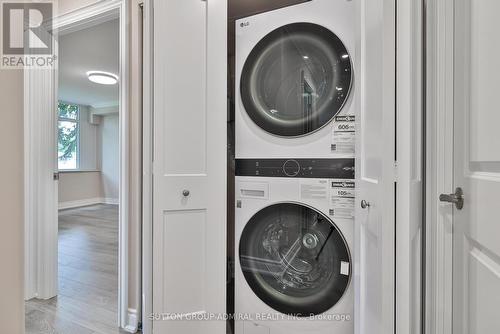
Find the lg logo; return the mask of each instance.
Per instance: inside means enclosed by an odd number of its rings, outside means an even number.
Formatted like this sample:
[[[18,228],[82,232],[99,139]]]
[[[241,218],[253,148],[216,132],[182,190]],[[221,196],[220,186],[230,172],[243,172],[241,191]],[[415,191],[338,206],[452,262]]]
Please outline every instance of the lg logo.
[[[242,22],[240,23],[240,27],[246,27],[250,25],[250,22],[246,21],[247,22]]]
[[[48,55],[52,54],[52,38],[51,29],[48,25],[51,21],[53,17],[53,4],[48,2],[2,2],[2,24],[3,32],[2,37],[3,47],[2,51],[3,55]]]

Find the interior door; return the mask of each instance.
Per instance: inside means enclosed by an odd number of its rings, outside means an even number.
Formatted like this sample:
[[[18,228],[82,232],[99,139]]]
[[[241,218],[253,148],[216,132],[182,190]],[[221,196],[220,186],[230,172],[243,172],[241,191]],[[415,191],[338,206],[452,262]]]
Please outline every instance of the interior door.
[[[153,333],[197,334],[225,333],[225,321],[204,320],[225,312],[226,296],[226,124],[227,6],[227,0],[155,0],[154,5],[154,64],[153,187]]]
[[[454,126],[454,184],[463,190],[463,209],[458,209],[460,203],[454,208],[453,219],[453,333],[500,333],[500,320],[498,309],[500,302],[500,228],[498,206],[500,195],[500,136],[498,128],[500,117],[498,110],[498,78],[500,74],[500,41],[498,37],[500,26],[498,15],[500,4],[497,0],[455,0],[455,15]],[[459,196],[442,196],[441,200],[458,202]]]
[[[360,8],[360,35],[356,58],[361,60],[358,66],[360,94],[358,94],[359,114],[357,118],[359,133],[356,151],[356,180],[357,194],[355,236],[355,265],[354,269],[356,289],[355,306],[355,333],[360,334],[381,334],[394,333],[395,245],[394,201],[395,195],[394,161],[395,157],[395,0],[364,0],[359,2]]]

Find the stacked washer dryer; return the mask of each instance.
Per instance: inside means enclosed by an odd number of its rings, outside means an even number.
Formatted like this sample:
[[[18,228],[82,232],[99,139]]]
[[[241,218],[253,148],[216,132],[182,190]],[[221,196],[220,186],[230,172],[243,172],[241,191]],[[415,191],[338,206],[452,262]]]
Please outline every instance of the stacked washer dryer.
[[[355,42],[355,2],[350,0],[314,0],[305,3],[249,17],[236,21],[236,172],[235,334],[276,334],[323,333],[352,334],[354,296],[352,280],[352,264],[354,204],[354,151],[355,137],[353,96],[355,92],[353,61]]]

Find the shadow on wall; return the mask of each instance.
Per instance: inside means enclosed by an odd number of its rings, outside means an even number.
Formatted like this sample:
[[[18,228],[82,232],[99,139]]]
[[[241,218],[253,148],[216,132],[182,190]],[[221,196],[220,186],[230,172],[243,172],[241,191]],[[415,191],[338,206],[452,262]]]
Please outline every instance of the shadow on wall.
[[[101,127],[102,153],[101,162],[101,169],[103,186],[104,198],[118,201],[119,195],[119,117],[118,113],[102,116]]]

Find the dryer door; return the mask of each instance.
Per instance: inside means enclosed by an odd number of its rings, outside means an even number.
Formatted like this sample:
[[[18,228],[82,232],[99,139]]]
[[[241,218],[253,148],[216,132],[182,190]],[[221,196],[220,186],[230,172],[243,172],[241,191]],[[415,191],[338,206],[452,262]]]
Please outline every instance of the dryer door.
[[[251,52],[244,65],[241,77],[240,89],[243,105],[250,118],[262,129],[274,135],[290,137],[301,136],[315,131],[328,124],[344,105],[348,97],[352,79],[352,68],[350,56],[342,41],[331,31],[319,25],[308,23],[295,23],[278,28],[264,37]]]
[[[245,227],[240,240],[239,253],[241,268],[247,282],[255,294],[266,304],[279,312],[296,316],[308,316],[322,313],[330,309],[340,300],[347,288],[350,280],[351,262],[348,247],[344,238],[333,222],[327,217],[314,209],[295,203],[280,203],[265,208],[252,217]]]

